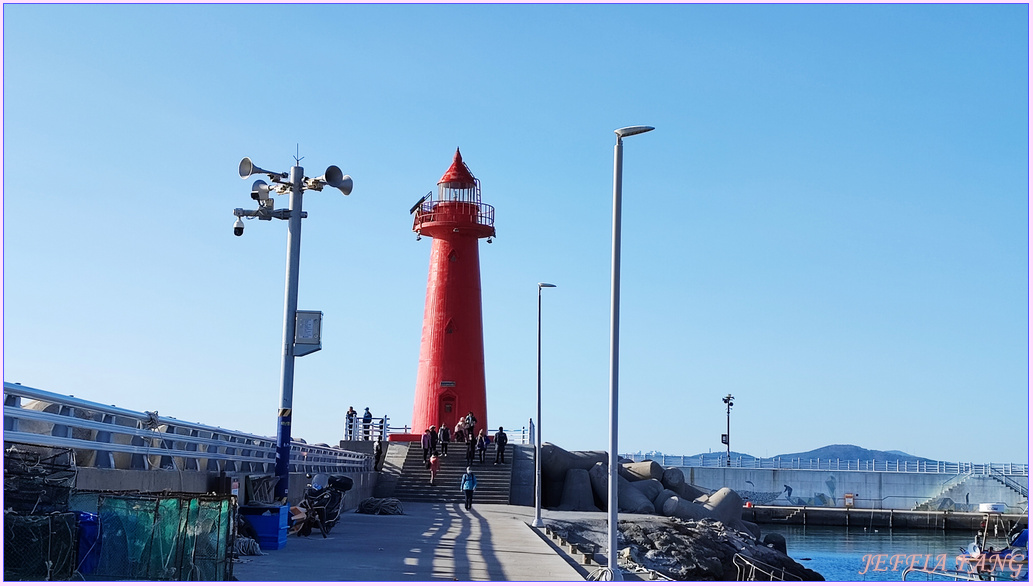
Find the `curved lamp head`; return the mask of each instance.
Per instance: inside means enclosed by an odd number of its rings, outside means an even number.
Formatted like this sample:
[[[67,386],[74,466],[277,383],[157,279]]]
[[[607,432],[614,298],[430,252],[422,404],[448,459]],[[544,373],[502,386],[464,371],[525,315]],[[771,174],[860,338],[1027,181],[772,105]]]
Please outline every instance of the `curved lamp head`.
[[[617,129],[614,132],[621,138],[636,135],[654,130],[654,127],[648,126],[630,126]]]
[[[538,286],[539,289],[544,288],[551,288],[556,287],[556,285],[548,283],[540,282],[539,281]]]

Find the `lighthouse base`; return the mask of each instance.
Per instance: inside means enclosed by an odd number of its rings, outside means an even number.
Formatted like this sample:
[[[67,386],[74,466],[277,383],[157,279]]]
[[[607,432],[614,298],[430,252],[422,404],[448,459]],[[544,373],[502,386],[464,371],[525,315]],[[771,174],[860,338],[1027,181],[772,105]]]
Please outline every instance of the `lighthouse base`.
[[[389,434],[387,438],[389,442],[419,442],[422,438],[422,434],[414,434],[411,433],[407,434]]]

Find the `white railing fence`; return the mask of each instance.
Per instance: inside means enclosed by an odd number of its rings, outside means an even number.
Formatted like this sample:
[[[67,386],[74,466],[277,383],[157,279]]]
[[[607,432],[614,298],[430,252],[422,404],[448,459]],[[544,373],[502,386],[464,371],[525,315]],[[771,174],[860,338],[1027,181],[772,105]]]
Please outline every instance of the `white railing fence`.
[[[276,439],[160,416],[155,412],[138,412],[36,389],[4,381],[4,448],[14,443],[74,449],[75,466],[86,467],[139,470],[158,469],[274,473]],[[372,471],[372,456],[327,446],[292,442],[290,471],[306,473],[336,473]]]
[[[740,456],[731,459],[731,467],[738,468],[804,470],[931,473],[948,474],[964,474],[1018,476],[1029,476],[1029,465],[1025,463],[975,463],[922,460],[867,460],[784,458],[753,458]],[[635,453],[621,456],[634,461],[652,460],[666,467],[728,467],[725,454],[717,453],[695,456],[675,456],[651,453]]]

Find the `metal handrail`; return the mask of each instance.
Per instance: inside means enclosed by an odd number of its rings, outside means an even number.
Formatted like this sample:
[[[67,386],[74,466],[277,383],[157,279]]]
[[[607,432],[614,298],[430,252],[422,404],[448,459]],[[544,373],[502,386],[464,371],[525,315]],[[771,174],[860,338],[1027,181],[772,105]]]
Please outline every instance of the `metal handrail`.
[[[1028,488],[1021,485],[1010,478],[1002,472],[995,470],[992,465],[986,475],[1000,482],[1009,488],[1017,492],[1027,499],[1028,497]]]
[[[805,470],[891,472],[991,475],[1012,476],[1029,476],[1029,465],[1025,463],[975,463],[917,460],[870,460],[753,458],[740,456],[731,460],[732,468]],[[636,461],[653,460],[665,467],[727,467],[725,455],[716,453],[698,456],[675,456],[660,454],[639,453],[635,454],[623,454],[622,457]]]
[[[146,469],[156,468],[202,470],[217,472],[241,471],[271,473],[275,469],[275,439],[161,416],[154,412],[138,412],[33,388],[14,383],[4,382],[4,442],[68,448],[91,451],[96,455],[94,466],[100,468]],[[291,450],[291,472],[363,472],[373,470],[372,455],[292,441]],[[58,413],[22,407],[22,399],[39,401]],[[111,454],[126,454],[132,456],[130,463],[116,461]],[[130,440],[124,443],[116,440],[120,437]],[[157,466],[151,462],[152,457],[158,460]]]
[[[799,581],[803,581],[803,578],[785,570],[784,568],[777,568],[761,561],[736,553],[733,557],[733,564],[736,568],[737,572],[737,581],[784,581],[790,580]],[[764,579],[758,580],[758,573]]]

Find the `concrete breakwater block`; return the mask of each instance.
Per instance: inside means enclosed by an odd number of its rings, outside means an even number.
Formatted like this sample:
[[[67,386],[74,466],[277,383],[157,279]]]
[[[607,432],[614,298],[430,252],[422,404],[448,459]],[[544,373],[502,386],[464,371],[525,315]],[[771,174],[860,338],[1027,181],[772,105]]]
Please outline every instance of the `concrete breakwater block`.
[[[544,443],[541,450],[542,464],[542,504],[547,508],[557,507],[562,503],[563,495],[563,488],[568,470],[575,469],[589,470],[597,463],[607,462],[607,456],[605,452],[571,452],[549,443]]]
[[[729,488],[725,487],[720,489],[710,496],[702,505],[709,513],[709,517],[720,521],[726,525],[730,525],[740,520],[742,516],[743,500],[738,494]]]
[[[694,501],[707,498],[707,493],[687,483],[684,483],[675,489],[673,489],[681,498]]]
[[[643,460],[645,461],[626,463],[621,465],[624,471],[630,476],[629,480],[647,480],[651,479],[660,480],[664,474],[664,469],[657,463],[651,460]]]
[[[675,517],[687,520],[701,520],[710,517],[707,510],[702,506],[694,502],[685,500],[673,495],[663,502],[662,511],[665,516]]]
[[[668,489],[662,489],[653,499],[655,514],[660,515],[664,515],[664,505],[667,501],[669,499],[673,497],[678,498],[678,494]]]
[[[642,492],[632,487],[630,482],[618,475],[618,511],[628,513],[642,513],[649,514],[655,512],[651,501],[644,496]],[[606,465],[599,463],[592,467],[589,473],[593,491],[602,503],[608,503],[608,469]]]
[[[574,468],[567,471],[566,478],[563,484],[562,500],[557,510],[576,511],[597,511],[601,510],[596,506],[588,470]]]
[[[652,479],[644,480],[634,481],[630,483],[630,486],[642,492],[645,497],[652,502],[664,489],[663,485],[658,480]]]
[[[669,489],[675,490],[684,484],[684,473],[679,468],[672,467],[664,469],[660,479],[663,486]]]

